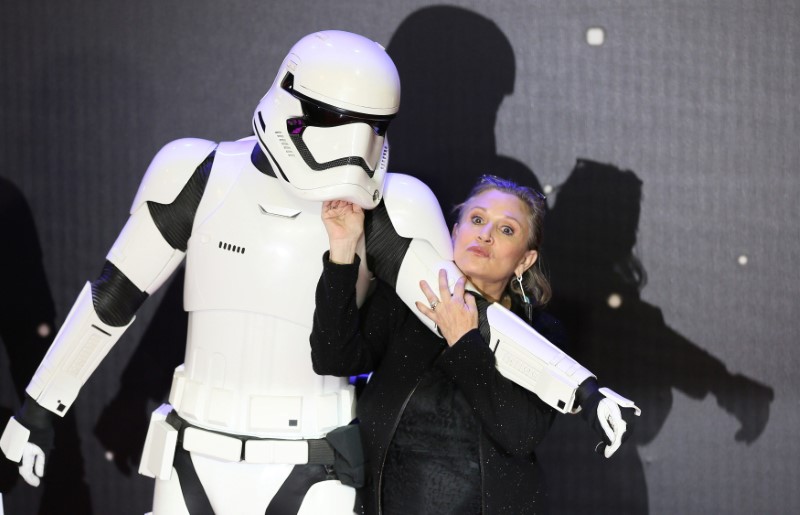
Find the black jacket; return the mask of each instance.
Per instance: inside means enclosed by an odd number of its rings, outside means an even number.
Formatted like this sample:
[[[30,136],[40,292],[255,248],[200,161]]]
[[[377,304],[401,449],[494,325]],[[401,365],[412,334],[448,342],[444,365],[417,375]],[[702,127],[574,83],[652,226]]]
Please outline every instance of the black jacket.
[[[483,514],[505,513],[516,514],[546,512],[546,490],[534,451],[552,425],[555,412],[535,395],[503,377],[496,370],[494,356],[477,329],[470,331],[450,349],[416,318],[388,285],[378,281],[374,292],[359,312],[354,296],[358,262],[351,265],[336,265],[329,262],[326,254],[323,258],[324,270],[317,288],[313,331],[310,337],[314,370],[321,374],[343,376],[374,372],[358,402],[357,411],[367,464],[367,486],[359,492],[367,514],[380,513],[382,472],[387,451],[407,402],[426,370],[433,366],[439,367],[466,397],[481,425],[480,455]],[[533,326],[551,341],[561,332],[553,319],[542,312],[536,312]]]

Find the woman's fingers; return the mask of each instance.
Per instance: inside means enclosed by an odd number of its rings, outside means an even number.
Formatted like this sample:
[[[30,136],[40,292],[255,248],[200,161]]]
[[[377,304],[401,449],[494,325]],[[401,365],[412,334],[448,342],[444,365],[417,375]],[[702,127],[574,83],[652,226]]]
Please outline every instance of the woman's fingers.
[[[436,301],[438,301],[438,298],[428,283],[423,279],[420,283],[420,287],[423,293],[430,304],[432,304]]]
[[[446,302],[455,301],[459,303],[465,302],[465,295],[466,277],[462,276],[456,281],[452,295],[449,288],[447,271],[441,268],[438,275],[439,289],[439,297],[435,294],[429,284],[424,280],[420,282],[420,287],[431,305],[436,301]]]
[[[354,213],[359,214],[363,212],[363,210],[359,205],[343,200],[330,200],[326,201],[323,201],[323,213],[333,216],[341,216],[350,213]]]
[[[421,302],[417,301],[416,300],[415,304],[418,310],[431,320],[435,322],[434,317],[434,311],[428,306]]]
[[[464,296],[464,301],[466,305],[470,311],[477,312],[477,308],[476,301],[474,295],[470,294],[471,293],[466,293]]]
[[[441,299],[447,299],[451,297],[450,288],[449,290],[447,271],[441,268],[438,275],[439,289]]]
[[[453,295],[453,300],[460,301],[465,298],[465,290],[466,278],[463,276],[456,281],[454,288]]]

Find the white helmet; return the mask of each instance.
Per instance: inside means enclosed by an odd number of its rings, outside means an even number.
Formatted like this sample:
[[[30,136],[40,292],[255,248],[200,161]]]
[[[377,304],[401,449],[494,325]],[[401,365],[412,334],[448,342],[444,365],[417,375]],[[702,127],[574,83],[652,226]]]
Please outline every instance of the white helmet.
[[[277,175],[296,196],[315,201],[339,199],[348,200],[368,209],[375,207],[380,201],[388,159],[387,126],[399,109],[400,83],[397,69],[383,47],[376,42],[355,34],[339,31],[323,31],[306,36],[294,45],[284,60],[273,84],[256,108],[253,119],[253,127],[261,148],[268,157]]]

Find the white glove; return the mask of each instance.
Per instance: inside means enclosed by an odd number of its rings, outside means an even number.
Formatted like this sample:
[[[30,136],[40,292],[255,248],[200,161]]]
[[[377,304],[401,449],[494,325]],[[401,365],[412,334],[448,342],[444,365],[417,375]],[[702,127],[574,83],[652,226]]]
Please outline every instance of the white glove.
[[[627,424],[623,418],[619,407],[616,403],[606,397],[598,403],[597,410],[598,420],[608,439],[611,443],[605,446],[603,453],[606,458],[611,457],[621,445],[623,440],[623,436],[627,429]]]
[[[607,458],[611,457],[627,438],[626,434],[633,425],[636,418],[641,415],[641,410],[630,400],[607,388],[600,388],[593,391],[588,397],[584,395],[581,401],[581,415],[595,432],[604,439],[594,448],[599,454],[602,449],[603,455]],[[596,381],[592,379],[580,387],[588,389],[596,388]]]
[[[29,442],[24,444],[22,458],[19,468],[19,473],[28,484],[35,487],[39,486],[40,480],[44,475],[45,459],[45,454],[41,447]]]

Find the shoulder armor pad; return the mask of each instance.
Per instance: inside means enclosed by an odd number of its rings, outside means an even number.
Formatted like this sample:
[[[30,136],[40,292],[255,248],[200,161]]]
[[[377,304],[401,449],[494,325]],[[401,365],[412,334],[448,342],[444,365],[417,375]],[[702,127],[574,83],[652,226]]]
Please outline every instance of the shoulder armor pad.
[[[196,169],[214,149],[217,143],[208,140],[191,138],[184,138],[167,143],[156,155],[151,162],[147,170],[132,204],[131,213],[135,212],[144,202],[151,201],[163,204],[170,204],[181,191]]]
[[[249,157],[253,150],[254,146],[257,142],[256,138],[252,136],[233,141],[219,143],[217,150],[217,156],[222,155],[229,155],[233,156],[245,154]]]
[[[452,259],[452,242],[439,203],[430,188],[420,180],[408,175],[395,173],[387,173],[385,180],[383,198],[389,217],[396,232],[403,237],[428,241],[444,259]]]
[[[247,142],[255,144],[258,140],[256,136],[252,135],[251,135],[239,139],[234,141],[237,143],[243,143]]]

